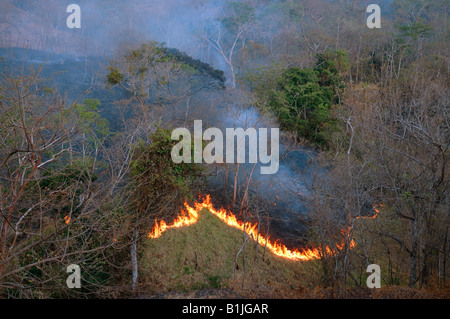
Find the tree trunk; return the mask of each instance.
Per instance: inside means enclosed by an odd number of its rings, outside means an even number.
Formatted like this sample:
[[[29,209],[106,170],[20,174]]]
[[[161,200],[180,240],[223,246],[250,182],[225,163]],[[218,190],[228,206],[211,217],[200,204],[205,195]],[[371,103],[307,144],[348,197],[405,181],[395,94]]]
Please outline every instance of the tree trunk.
[[[138,270],[137,249],[137,242],[139,234],[139,232],[137,228],[135,231],[134,238],[132,239],[131,252],[132,273],[132,286],[133,294],[137,292],[136,291],[138,280]]]
[[[416,275],[417,254],[418,247],[417,234],[418,227],[417,222],[418,224],[417,216],[414,220],[413,228],[412,233],[413,231],[412,238],[413,236],[410,258],[410,272],[409,287],[414,287],[416,281],[417,273]]]

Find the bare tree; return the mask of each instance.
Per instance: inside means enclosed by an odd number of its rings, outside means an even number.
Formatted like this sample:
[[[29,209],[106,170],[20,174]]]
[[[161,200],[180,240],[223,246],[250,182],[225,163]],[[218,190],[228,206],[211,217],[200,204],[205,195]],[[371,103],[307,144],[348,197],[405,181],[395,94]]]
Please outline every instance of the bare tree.
[[[97,259],[114,245],[113,233],[110,222],[114,213],[99,214],[99,210],[107,201],[105,189],[94,184],[98,171],[96,158],[87,158],[88,134],[98,130],[93,122],[86,122],[86,118],[95,118],[94,113],[78,105],[67,106],[62,98],[51,89],[46,81],[39,79],[40,69],[14,77],[5,70],[0,81],[0,152],[2,160],[0,164],[0,217],[0,288],[20,289],[22,295],[32,297],[36,286],[47,281],[63,294],[68,294],[67,288],[58,284],[60,278],[65,276],[65,268],[71,264],[85,264],[84,271],[89,275],[92,261]],[[94,134],[89,144],[93,155],[98,155],[101,140]],[[98,282],[88,280],[87,286],[97,286]]]
[[[217,21],[209,22],[202,30],[202,36],[205,42],[212,46],[215,51],[220,55],[228,67],[231,77],[231,87],[236,88],[236,72],[233,59],[239,43],[245,44],[245,42],[249,28],[254,19],[254,15],[253,8],[246,4],[230,1],[228,1],[224,13]]]

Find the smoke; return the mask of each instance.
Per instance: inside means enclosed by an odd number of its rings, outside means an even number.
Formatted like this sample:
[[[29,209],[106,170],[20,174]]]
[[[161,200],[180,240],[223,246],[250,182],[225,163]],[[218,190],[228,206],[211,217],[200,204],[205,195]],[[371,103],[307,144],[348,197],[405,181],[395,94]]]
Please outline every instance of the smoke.
[[[211,48],[205,45],[201,34],[206,24],[212,21],[216,21],[223,9],[225,1],[151,0],[121,1],[99,1],[79,0],[70,2],[81,6],[81,29],[69,29],[65,23],[70,13],[66,12],[68,3],[54,0],[37,0],[18,3],[14,1],[0,0],[0,47],[17,47],[56,53],[62,53],[77,56],[112,56],[125,47],[132,46],[147,41],[157,41],[163,43],[168,47],[176,48],[217,68],[225,71],[226,67],[221,57]]]
[[[248,207],[250,215],[267,217],[271,219],[270,233],[286,240],[292,245],[298,245],[303,243],[307,236],[308,202],[314,195],[313,186],[317,178],[325,175],[325,169],[319,166],[315,161],[315,154],[313,150],[292,143],[290,139],[282,136],[280,140],[280,158],[278,171],[274,174],[261,174],[260,167],[268,165],[259,163],[254,164],[248,162],[250,148],[246,148],[246,163],[237,165],[233,164],[216,164],[212,166],[212,176],[208,179],[209,183],[208,192],[213,194],[213,201],[219,205],[233,209],[231,205],[234,195],[234,180],[237,167],[239,170],[237,186],[236,214],[238,213],[248,180],[250,179],[248,192],[250,207]],[[193,135],[193,121],[202,119],[204,130],[211,127],[220,128],[224,136],[227,128],[255,128],[258,133],[258,128],[267,128],[269,132],[273,128],[279,128],[279,123],[274,119],[260,113],[258,109],[252,106],[247,92],[237,89],[221,91],[204,92],[193,97],[190,103],[189,115],[186,119],[186,105],[181,104],[165,112],[161,115],[165,122],[171,122],[180,127],[187,127]],[[260,230],[265,232],[267,228]],[[237,150],[235,149],[235,159]]]
[[[157,41],[184,52],[223,71],[228,71],[224,58],[210,45],[206,44],[201,33],[211,24],[218,21],[226,6],[226,1],[208,0],[178,0],[96,1],[81,0],[70,2],[80,5],[82,16],[81,29],[68,29],[66,25],[67,14],[65,2],[53,0],[35,0],[26,4],[17,4],[11,1],[0,0],[1,16],[8,23],[1,26],[0,47],[21,47],[53,53],[52,58],[46,60],[48,65],[77,64],[81,66],[88,56],[98,56],[109,57],[146,41]],[[298,147],[293,150],[288,141],[280,144],[281,159],[278,172],[273,175],[261,175],[259,163],[253,171],[249,188],[249,196],[256,198],[261,204],[262,214],[268,214],[278,222],[278,229],[286,239],[288,229],[293,239],[304,234],[304,218],[307,214],[306,199],[313,195],[311,191],[315,176],[324,171],[313,162],[314,156],[312,151],[305,148]],[[247,128],[279,128],[277,121],[262,115],[254,108],[246,92],[238,90],[209,90],[197,94],[190,99],[188,108],[185,100],[155,111],[163,121],[188,127],[196,120],[203,119],[205,130],[208,126],[222,129],[238,127]],[[234,172],[221,167],[217,171],[217,175],[210,178],[211,186],[217,188],[229,202],[232,196]],[[248,177],[252,169],[252,164],[244,164],[239,167],[238,191],[241,196]],[[111,100],[102,100],[103,109],[113,109]],[[31,63],[41,63],[45,58],[32,58],[28,57]],[[60,83],[81,84],[72,80],[60,80]],[[227,178],[227,190],[222,189]],[[255,9],[261,13],[263,7]]]

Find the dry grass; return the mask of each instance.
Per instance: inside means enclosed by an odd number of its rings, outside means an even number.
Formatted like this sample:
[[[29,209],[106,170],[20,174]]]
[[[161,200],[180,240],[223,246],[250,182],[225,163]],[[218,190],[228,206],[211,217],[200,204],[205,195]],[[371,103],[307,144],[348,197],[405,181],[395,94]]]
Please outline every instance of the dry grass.
[[[141,252],[140,265],[141,296],[157,298],[181,298],[185,299],[204,298],[377,298],[449,298],[449,289],[421,290],[395,286],[385,286],[381,289],[372,290],[355,286],[345,290],[321,287],[321,265],[319,261],[301,262],[291,261],[274,255],[269,251],[264,252],[264,248],[256,245],[251,239],[247,241],[245,252],[245,277],[242,253],[238,261],[233,280],[234,260],[243,243],[243,236],[242,232],[228,226],[204,209],[197,223],[188,227],[167,230],[159,239],[145,239]],[[384,269],[385,261],[380,258],[379,262]],[[379,243],[373,243],[372,249],[379,247]],[[374,220],[368,222],[373,226]],[[380,251],[380,257],[384,254]],[[365,282],[365,277],[361,280]]]
[[[318,262],[296,262],[275,256],[269,251],[264,252],[264,248],[256,245],[254,241],[248,239],[245,249],[245,277],[242,253],[238,260],[234,281],[233,272],[235,258],[243,243],[243,236],[242,232],[228,226],[204,209],[197,223],[188,227],[167,230],[159,239],[146,239],[142,252],[140,267],[141,278],[145,278],[143,282],[143,293],[150,294],[158,294],[170,292],[188,292],[205,289],[231,289],[240,295],[273,298],[298,293],[299,287],[306,287],[307,283],[312,281],[311,274],[317,273]]]

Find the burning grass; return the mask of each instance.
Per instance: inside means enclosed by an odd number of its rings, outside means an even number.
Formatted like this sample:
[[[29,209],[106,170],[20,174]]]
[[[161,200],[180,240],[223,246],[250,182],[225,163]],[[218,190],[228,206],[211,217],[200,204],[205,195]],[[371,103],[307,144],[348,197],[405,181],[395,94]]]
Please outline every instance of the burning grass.
[[[422,291],[400,287],[389,287],[383,278],[383,288],[374,292],[364,287],[366,276],[361,279],[361,287],[349,286],[347,291],[323,286],[322,267],[320,260],[298,261],[277,256],[266,250],[254,241],[248,239],[245,250],[245,277],[242,253],[238,259],[234,280],[233,271],[235,258],[242,245],[244,236],[242,230],[231,227],[206,209],[199,210],[195,223],[190,223],[188,227],[168,228],[156,238],[143,240],[140,262],[141,294],[148,296],[162,296],[166,298],[238,298],[386,298],[421,298],[440,297],[434,292]],[[374,227],[373,222],[383,222],[383,213],[380,218],[367,218],[367,227]],[[387,274],[385,262],[380,260],[383,274]],[[448,297],[448,290],[441,293]],[[358,278],[356,271],[353,275]]]
[[[173,291],[181,291],[186,292],[208,288],[237,288],[242,289],[242,282],[245,288],[263,293],[267,297],[281,297],[276,295],[279,291],[283,291],[285,296],[289,291],[293,292],[298,288],[314,281],[311,277],[319,273],[319,265],[317,261],[313,261],[306,263],[290,260],[276,256],[253,241],[248,240],[245,249],[245,266],[241,254],[238,258],[234,281],[233,276],[234,262],[243,242],[243,231],[230,227],[216,216],[204,209],[199,212],[198,220],[188,227],[167,230],[163,235],[153,239],[146,240],[143,247],[140,267],[143,286],[143,290],[150,294],[158,294]],[[249,295],[247,290],[244,295]]]
[[[156,220],[154,226],[148,235],[148,237],[153,239],[158,238],[167,230],[173,228],[178,228],[195,224],[199,218],[199,214],[202,209],[206,209],[229,226],[240,230],[244,232],[257,243],[277,256],[293,260],[309,261],[321,258],[319,250],[316,248],[294,249],[290,249],[278,240],[275,240],[269,236],[267,237],[261,235],[258,231],[258,224],[249,222],[244,223],[238,220],[234,214],[223,208],[216,209],[212,203],[210,195],[206,195],[202,200],[196,203],[192,207],[187,203],[184,204],[185,207],[178,216],[172,223],[168,224],[163,220],[160,221]],[[333,249],[326,247],[327,254],[333,254]],[[342,249],[343,244],[337,246],[338,250]],[[352,248],[356,245],[352,240],[351,246]],[[343,229],[343,233],[348,232]]]

